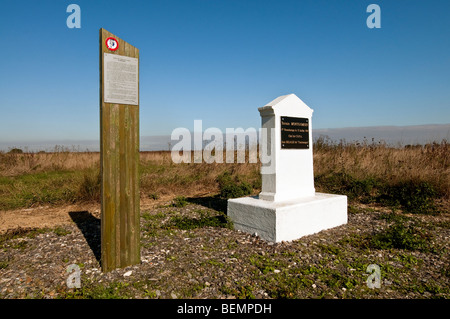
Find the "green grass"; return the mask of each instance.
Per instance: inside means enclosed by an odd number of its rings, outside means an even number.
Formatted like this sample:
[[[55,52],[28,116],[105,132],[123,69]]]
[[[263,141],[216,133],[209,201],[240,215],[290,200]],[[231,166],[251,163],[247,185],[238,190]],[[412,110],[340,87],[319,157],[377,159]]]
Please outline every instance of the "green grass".
[[[381,213],[378,218],[381,220],[386,220],[387,222],[402,223],[403,223],[414,220],[412,218],[399,213],[395,213],[394,211],[390,213]]]
[[[52,231],[48,228],[35,229],[33,228],[19,228],[7,232],[3,234],[0,234],[0,246],[6,242],[12,239],[23,238],[33,238],[39,234],[46,233]]]
[[[339,240],[338,243],[344,245],[348,244],[356,248],[365,249],[376,249],[385,250],[396,249],[410,251],[437,252],[437,248],[433,246],[432,241],[433,237],[431,233],[424,227],[417,222],[405,222],[405,220],[411,220],[392,213],[393,217],[386,217],[395,221],[383,230],[374,234],[351,234]],[[390,214],[384,216],[389,216]]]
[[[209,227],[232,228],[231,222],[226,215],[216,215],[214,216],[202,216],[199,218],[195,218],[178,216],[172,217],[168,227],[172,229],[191,230],[198,228]]]
[[[37,235],[46,233],[53,232],[58,236],[64,236],[69,234],[72,232],[60,227],[56,227],[54,228],[20,228],[14,229],[0,235],[0,248],[4,248],[9,240],[21,238],[35,238]],[[15,244],[10,248],[19,249],[25,249],[29,243],[26,241],[21,241]]]
[[[108,285],[100,285],[94,282],[87,282],[84,279],[80,289],[75,288],[66,292],[59,297],[61,299],[129,299],[130,297],[128,290],[129,283],[115,282]]]
[[[430,241],[432,238],[431,234],[412,224],[406,225],[399,223],[395,223],[389,226],[386,230],[374,235],[371,239],[369,244],[371,248],[378,249],[397,249],[410,250],[431,251]]]
[[[399,207],[410,213],[420,213],[425,214],[438,212],[433,201],[440,196],[433,186],[426,182],[420,182],[406,181],[401,183],[389,186],[385,186],[378,199],[379,202],[392,207]]]
[[[57,228],[53,228],[52,231],[53,232],[58,236],[65,236],[72,233],[71,232],[70,230],[67,230],[62,227],[55,227]]]
[[[62,204],[93,200],[98,201],[100,197],[100,180],[98,172],[94,170],[88,169],[81,171],[57,171],[41,172],[9,177],[4,176],[0,178],[0,209],[14,209],[39,205],[51,205]]]
[[[240,282],[236,282],[235,286],[233,287],[222,286],[220,289],[221,292],[227,295],[231,295],[238,299],[255,299],[255,297],[254,293],[255,287],[249,284],[245,284]]]
[[[333,173],[329,174],[324,174],[315,176],[315,183],[319,189],[327,192],[347,195],[352,200],[359,200],[366,203],[373,201],[374,199],[373,193],[380,187],[381,183],[376,179],[370,176],[363,179],[358,179],[347,173]]]
[[[166,234],[170,234],[174,231],[179,230],[194,230],[199,228],[210,227],[225,228],[232,229],[233,227],[231,220],[226,215],[222,213],[207,209],[195,209],[192,213],[196,213],[199,217],[184,216],[175,210],[165,211],[161,211],[155,214],[150,214],[146,211],[141,215],[144,221],[142,228],[146,235],[154,237],[158,235],[160,231],[164,231]],[[173,205],[169,205],[170,208]]]
[[[396,256],[396,258],[397,260],[402,263],[405,268],[410,269],[414,267],[423,263],[423,260],[420,259],[408,253],[401,253]]]
[[[435,205],[435,200],[443,196],[430,183],[421,181],[405,180],[394,184],[390,184],[385,180],[379,179],[369,176],[359,180],[348,173],[333,173],[319,175],[315,177],[315,183],[317,188],[322,191],[331,193],[347,195],[351,202],[360,202],[365,204],[374,203],[379,203],[397,209],[399,208],[409,213],[418,213],[425,214],[438,212]],[[350,212],[356,212],[352,208]]]
[[[273,257],[269,256],[263,256],[255,254],[249,258],[249,263],[253,265],[257,268],[263,273],[261,274],[267,274],[275,271],[275,269],[283,267],[284,268],[280,261]]]
[[[177,207],[179,208],[184,207],[189,204],[189,203],[186,198],[187,197],[182,196],[178,196],[176,197],[175,197],[172,204],[170,205],[173,207]]]

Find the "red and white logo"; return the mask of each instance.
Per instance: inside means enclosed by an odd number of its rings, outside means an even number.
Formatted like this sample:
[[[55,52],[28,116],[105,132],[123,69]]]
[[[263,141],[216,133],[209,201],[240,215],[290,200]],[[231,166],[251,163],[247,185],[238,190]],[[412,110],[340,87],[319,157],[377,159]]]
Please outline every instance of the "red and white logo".
[[[108,49],[112,51],[116,51],[118,49],[119,45],[118,40],[112,37],[108,37],[106,40],[106,45]]]

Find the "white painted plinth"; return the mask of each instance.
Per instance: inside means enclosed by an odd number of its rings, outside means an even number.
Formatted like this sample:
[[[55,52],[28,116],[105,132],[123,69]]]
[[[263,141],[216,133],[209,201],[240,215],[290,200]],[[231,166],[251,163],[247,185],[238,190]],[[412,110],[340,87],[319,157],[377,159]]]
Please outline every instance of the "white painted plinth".
[[[290,241],[347,223],[347,197],[343,195],[338,195],[317,193],[313,196],[305,197],[295,200],[291,200],[282,202],[262,200],[257,197],[247,197],[232,199],[228,200],[227,216],[233,221],[235,229],[252,234],[256,233],[261,239],[272,242]]]

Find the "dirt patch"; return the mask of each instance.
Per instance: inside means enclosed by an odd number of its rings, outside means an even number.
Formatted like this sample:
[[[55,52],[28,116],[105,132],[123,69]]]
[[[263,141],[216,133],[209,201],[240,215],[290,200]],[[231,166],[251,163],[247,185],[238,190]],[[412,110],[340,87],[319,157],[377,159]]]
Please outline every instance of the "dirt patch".
[[[16,228],[43,228],[47,227],[51,228],[72,223],[73,222],[68,212],[84,210],[88,209],[94,213],[99,211],[99,205],[89,204],[91,205],[72,205],[61,207],[52,207],[44,206],[32,208],[4,211],[0,211],[0,234]]]
[[[59,206],[42,206],[12,210],[0,211],[0,234],[4,234],[9,230],[13,230],[19,228],[51,228],[65,225],[69,225],[73,223],[73,219],[70,215],[71,212],[77,212],[88,211],[99,218],[101,208],[99,203],[79,203],[79,204]],[[150,209],[162,204],[171,200],[172,196],[162,196],[157,199],[141,199],[141,210]]]

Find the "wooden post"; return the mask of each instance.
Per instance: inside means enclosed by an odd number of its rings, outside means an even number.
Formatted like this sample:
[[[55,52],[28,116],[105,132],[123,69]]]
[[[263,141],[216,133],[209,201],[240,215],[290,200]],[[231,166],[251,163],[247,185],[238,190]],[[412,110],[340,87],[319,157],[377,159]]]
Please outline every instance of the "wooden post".
[[[104,272],[140,263],[140,213],[139,164],[139,50],[102,28],[100,32],[100,130],[101,196],[101,265]]]

